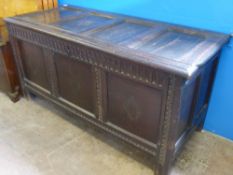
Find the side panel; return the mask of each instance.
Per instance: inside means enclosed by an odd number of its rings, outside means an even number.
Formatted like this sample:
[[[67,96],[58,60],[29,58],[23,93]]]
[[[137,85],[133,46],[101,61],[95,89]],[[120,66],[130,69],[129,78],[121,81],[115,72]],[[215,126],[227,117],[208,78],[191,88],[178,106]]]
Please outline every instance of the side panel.
[[[192,118],[192,106],[195,102],[194,97],[195,99],[195,95],[198,91],[198,89],[197,80],[191,82],[187,85],[186,85],[182,88],[181,99],[181,105],[182,107],[180,113],[178,124],[177,138],[178,140],[189,126],[190,119]]]
[[[197,128],[202,129],[205,118],[209,103],[211,90],[212,90],[213,81],[215,76],[215,73],[218,62],[218,58],[216,58],[205,65],[200,72],[200,74],[194,79],[186,82],[182,89],[181,100],[181,112],[178,124],[178,128],[177,139],[181,138],[181,137],[194,127],[199,127]]]

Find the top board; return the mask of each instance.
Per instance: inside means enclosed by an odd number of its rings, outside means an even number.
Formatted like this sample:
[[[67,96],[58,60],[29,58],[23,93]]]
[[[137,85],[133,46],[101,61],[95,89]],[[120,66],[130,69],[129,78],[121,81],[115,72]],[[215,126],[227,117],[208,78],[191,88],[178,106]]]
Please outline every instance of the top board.
[[[78,7],[63,6],[56,9],[28,14],[5,19],[8,23],[12,23],[43,32],[47,33],[76,42],[87,45],[111,54],[118,55],[123,58],[150,66],[150,67],[162,69],[168,71],[187,77],[191,77],[199,68],[220,51],[222,47],[228,40],[229,36],[219,33],[170,24],[162,22],[132,17],[123,15],[104,12]]]

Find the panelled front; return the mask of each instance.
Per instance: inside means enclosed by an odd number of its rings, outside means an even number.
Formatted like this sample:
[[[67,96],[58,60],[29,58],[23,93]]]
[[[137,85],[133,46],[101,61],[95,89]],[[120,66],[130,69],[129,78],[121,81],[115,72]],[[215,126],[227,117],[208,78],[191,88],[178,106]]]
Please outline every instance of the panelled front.
[[[104,121],[113,126],[116,126],[116,129],[125,133],[134,134],[136,137],[144,139],[155,144],[158,142],[159,127],[160,118],[163,113],[164,100],[166,88],[161,87],[166,84],[166,75],[163,79],[159,79],[160,85],[146,85],[141,82],[143,80],[136,80],[99,68],[97,69],[101,72],[99,77],[98,72],[95,71],[95,66],[56,52],[50,50],[53,62],[45,53],[49,50],[24,41],[18,41],[21,55],[21,58],[26,79],[35,84],[51,91],[50,95],[55,97],[60,102],[67,105],[72,108],[89,112],[101,120],[98,112],[99,108],[106,109],[106,113],[104,113]],[[100,84],[107,92],[99,91],[98,89]],[[53,93],[52,82],[54,87],[56,85],[57,92]],[[106,99],[107,104],[99,101],[97,101]],[[49,76],[51,71],[53,71],[54,77]],[[55,69],[49,70],[52,66]]]
[[[58,94],[60,97],[92,113],[96,112],[95,111],[95,106],[94,101],[96,93],[95,94],[94,88],[95,84],[92,68],[92,66],[88,64],[84,63],[60,54],[55,54],[54,57],[55,66],[57,75]]]
[[[47,90],[50,90],[49,82],[47,74],[46,65],[46,61],[43,53],[43,49],[42,48],[30,43],[23,41],[18,41],[20,52],[20,57],[22,61],[23,69],[24,69],[25,77],[30,81],[43,88]]]
[[[95,100],[96,98],[94,72],[92,66],[88,64],[84,63],[61,54],[56,53],[51,50],[33,44],[25,41],[17,40],[19,48],[21,61],[26,80],[24,83],[28,83],[32,86],[35,86],[46,90],[50,92],[51,95],[55,95],[55,97],[64,103],[72,107],[79,108],[83,109],[95,115],[96,111]],[[54,90],[53,85],[58,92],[53,92]],[[51,52],[51,55],[46,54],[47,52]],[[48,57],[52,55],[52,59]],[[54,69],[50,70],[52,66]],[[51,78],[51,74],[53,75]]]

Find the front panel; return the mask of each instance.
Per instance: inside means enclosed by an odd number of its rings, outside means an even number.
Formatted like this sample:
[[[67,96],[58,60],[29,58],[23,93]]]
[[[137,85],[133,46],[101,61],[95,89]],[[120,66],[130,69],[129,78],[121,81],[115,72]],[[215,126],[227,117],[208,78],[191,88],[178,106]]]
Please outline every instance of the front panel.
[[[47,90],[50,90],[49,79],[48,81],[46,66],[46,61],[43,52],[43,48],[40,47],[30,43],[23,41],[18,41],[19,44],[20,56],[22,60],[23,67],[26,78],[30,81],[43,88]]]
[[[117,126],[138,136],[154,143],[157,143],[158,136],[159,120],[161,115],[162,103],[162,90],[156,89],[142,84],[126,78],[121,78],[120,76],[109,73],[107,77],[108,99],[108,106],[107,121]]]
[[[94,113],[95,109],[94,100],[95,100],[94,95],[95,97],[94,86],[94,80],[93,73],[91,65],[84,63],[80,62],[77,60],[69,58],[69,57],[58,54],[55,54],[54,57],[55,66],[57,75],[58,83],[58,92],[60,97],[92,113]]]

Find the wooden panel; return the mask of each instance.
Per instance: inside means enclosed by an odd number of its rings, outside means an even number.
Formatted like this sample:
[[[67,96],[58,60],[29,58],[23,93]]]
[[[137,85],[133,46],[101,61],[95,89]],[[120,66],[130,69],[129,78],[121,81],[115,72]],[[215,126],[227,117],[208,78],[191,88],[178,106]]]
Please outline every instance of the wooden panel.
[[[25,42],[21,42],[19,43],[22,61],[24,67],[25,73],[26,78],[36,84],[48,90],[50,90],[49,81],[48,81],[45,59],[43,53],[43,49],[39,47],[29,43]]]
[[[23,16],[22,18],[27,21],[33,20],[44,24],[55,23],[56,25],[58,21],[61,22],[61,20],[65,18],[68,21],[72,19],[74,19],[80,16],[83,12],[84,11],[68,11],[64,9],[65,10],[56,11],[58,10],[52,10],[46,11],[39,13],[33,13],[26,16]]]
[[[83,18],[77,19],[61,22],[55,23],[54,25],[63,29],[71,31],[73,33],[78,33],[90,30],[102,25],[103,23],[108,21],[112,19],[107,17],[101,16],[90,15],[88,16],[84,16]]]
[[[137,35],[146,31],[151,27],[140,25],[141,24],[127,23],[123,23],[111,27],[107,29],[97,33],[93,34],[93,36],[99,39],[110,42],[114,43],[118,43],[122,41],[126,40],[130,38],[136,37]]]
[[[161,91],[142,85],[144,84],[137,83],[131,80],[121,78],[117,76],[109,74],[107,82],[108,86],[108,115],[107,113],[108,118],[106,120],[128,131],[148,140],[155,143],[157,142],[160,114],[161,116],[162,102],[162,95]]]
[[[176,59],[180,60],[182,57],[184,55],[204,40],[204,37],[196,35],[185,34],[180,32],[172,31],[168,31],[164,33],[147,42],[144,46],[140,47],[140,50],[142,50],[166,57],[172,59]]]
[[[181,108],[178,125],[177,138],[178,140],[181,136],[189,126],[188,126],[190,121],[190,117],[192,117],[192,106],[195,100],[197,92],[197,89],[198,81],[194,81],[183,87],[181,97],[181,104],[182,108]]]
[[[79,62],[75,60],[65,56],[57,54],[55,54],[55,64],[57,72],[59,95],[63,98],[84,109],[90,112],[94,113],[95,109],[94,100],[94,93],[93,89],[94,83],[93,85],[94,80],[91,66],[87,64]]]

